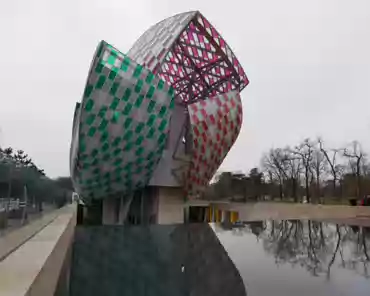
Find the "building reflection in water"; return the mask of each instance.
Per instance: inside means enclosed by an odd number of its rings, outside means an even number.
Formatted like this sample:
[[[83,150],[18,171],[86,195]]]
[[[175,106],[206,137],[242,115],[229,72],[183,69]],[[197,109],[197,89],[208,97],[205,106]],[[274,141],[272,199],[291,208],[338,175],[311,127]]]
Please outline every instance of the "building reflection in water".
[[[70,295],[82,296],[87,295],[138,295],[162,295],[174,296],[178,295],[207,296],[223,296],[232,293],[233,296],[246,296],[246,290],[241,276],[218,239],[215,233],[208,224],[200,223],[196,224],[133,226],[129,227],[117,226],[77,226],[72,254],[72,262],[70,284]]]

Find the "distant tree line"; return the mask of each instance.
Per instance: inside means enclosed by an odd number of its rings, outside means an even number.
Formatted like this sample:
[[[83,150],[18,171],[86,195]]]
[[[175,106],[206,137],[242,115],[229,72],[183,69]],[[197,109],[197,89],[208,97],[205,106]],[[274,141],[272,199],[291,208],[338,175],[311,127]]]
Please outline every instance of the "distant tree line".
[[[42,208],[42,203],[52,203],[59,207],[65,204],[70,197],[70,193],[73,191],[72,184],[69,177],[61,177],[54,180],[46,176],[44,170],[36,166],[31,157],[30,157],[22,150],[15,150],[11,147],[5,148],[0,148],[0,198],[18,198],[23,200],[26,191],[28,198],[28,203],[36,206],[41,212]]]
[[[252,169],[248,175],[242,173],[228,172],[223,172],[217,175],[214,182],[209,185],[203,198],[210,199],[234,199],[242,201],[270,199],[279,200],[287,200],[300,203],[304,200],[308,202],[319,203],[331,201],[347,203],[349,198],[360,198],[366,194],[370,194],[370,163],[366,153],[358,141],[353,141],[349,145],[338,148],[327,148],[322,138],[314,140],[308,138],[295,146],[287,146],[283,148],[272,148],[262,156],[260,167]]]

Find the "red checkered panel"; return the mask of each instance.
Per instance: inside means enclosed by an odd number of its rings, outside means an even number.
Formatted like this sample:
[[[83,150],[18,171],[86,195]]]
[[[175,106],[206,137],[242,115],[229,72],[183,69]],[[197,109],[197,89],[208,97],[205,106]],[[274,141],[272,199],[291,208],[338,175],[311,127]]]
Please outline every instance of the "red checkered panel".
[[[188,196],[193,198],[198,193],[203,191],[219,167],[234,143],[239,133],[242,122],[242,107],[240,95],[236,90],[228,93],[219,95],[190,104],[188,107],[193,140],[193,153],[191,162],[187,176],[187,180],[186,184]]]
[[[248,83],[246,75],[240,64],[231,50],[224,40],[206,19],[198,12],[181,33],[166,56],[159,71],[159,75],[176,89],[177,96],[181,98],[183,102],[190,103],[200,99],[235,90],[241,91]]]
[[[249,82],[242,67],[230,48],[222,37],[201,13],[194,11],[176,15],[162,21],[153,26],[143,34],[129,51],[128,55],[139,63],[153,71],[175,88],[177,96],[185,103],[191,103],[197,100],[234,90],[241,91]]]

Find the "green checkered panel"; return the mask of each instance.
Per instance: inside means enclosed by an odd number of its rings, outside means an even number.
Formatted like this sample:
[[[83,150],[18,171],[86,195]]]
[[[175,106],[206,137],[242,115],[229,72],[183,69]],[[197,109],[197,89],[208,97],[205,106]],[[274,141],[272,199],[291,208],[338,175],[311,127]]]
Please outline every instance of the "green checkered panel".
[[[102,40],[98,47],[90,70],[81,105],[79,117],[79,128],[74,128],[76,131],[71,142],[77,142],[78,149],[71,153],[71,163],[75,163],[71,170],[71,174],[77,191],[84,199],[95,198],[102,198],[118,192],[129,193],[136,189],[143,187],[148,183],[156,166],[160,159],[164,149],[169,129],[169,123],[174,105],[174,90],[157,76]]]

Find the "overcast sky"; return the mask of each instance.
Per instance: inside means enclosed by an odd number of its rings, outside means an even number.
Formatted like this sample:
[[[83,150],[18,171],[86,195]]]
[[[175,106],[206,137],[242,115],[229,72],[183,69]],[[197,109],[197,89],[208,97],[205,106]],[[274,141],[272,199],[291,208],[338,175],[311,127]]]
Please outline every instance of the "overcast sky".
[[[126,52],[137,38],[153,23],[176,13],[199,9],[224,37],[239,59],[251,82],[242,93],[244,116],[243,126],[237,142],[227,157],[221,169],[246,171],[258,164],[262,153],[273,146],[293,145],[304,138],[322,135],[330,145],[342,145],[355,139],[361,141],[366,149],[370,148],[370,0],[226,0],[189,0],[185,1],[165,0],[146,1],[142,0],[31,0],[0,0],[0,35],[1,39],[0,56],[0,145],[24,149],[49,176],[69,175],[69,150],[73,112],[76,101],[80,101],[92,57],[98,42],[103,39],[115,46],[122,52]]]

